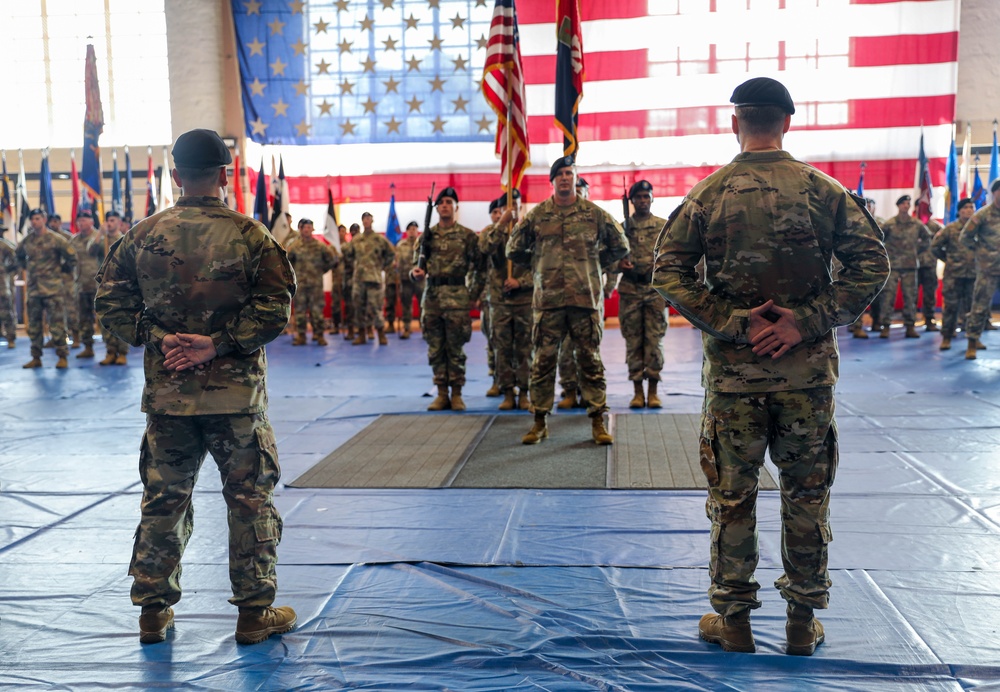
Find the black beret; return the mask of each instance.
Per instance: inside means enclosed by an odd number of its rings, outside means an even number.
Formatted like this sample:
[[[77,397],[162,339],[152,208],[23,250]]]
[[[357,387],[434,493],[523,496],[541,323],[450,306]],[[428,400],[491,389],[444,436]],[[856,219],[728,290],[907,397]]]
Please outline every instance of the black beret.
[[[415,227],[419,228],[419,225],[417,221],[411,221],[407,224],[406,229],[412,228],[410,227]]]
[[[897,206],[905,202],[909,202],[913,200],[912,199],[910,195],[902,195],[897,199],[895,203]]]
[[[48,214],[47,219],[47,221],[57,220],[61,221],[61,217],[59,214],[53,213],[52,214]]]
[[[506,195],[496,198],[490,202],[488,211],[491,213],[495,210],[502,208],[506,200]]]
[[[578,177],[576,184],[576,188],[589,188],[589,183],[582,177]]]
[[[1000,178],[994,180],[991,185],[991,193],[995,193],[999,188],[1000,190]]]
[[[653,191],[653,186],[647,180],[641,180],[636,182],[630,187],[628,195],[629,199],[633,198],[638,192],[649,192],[651,195]]]
[[[973,200],[970,198],[962,198],[957,204],[957,209],[960,210],[966,206],[974,204]]]
[[[105,221],[113,217],[116,217],[120,219],[122,218],[122,216],[119,212],[112,210],[109,211],[105,213]]]
[[[795,113],[795,106],[788,91],[784,85],[774,79],[763,77],[751,79],[739,85],[732,94],[730,101],[737,106],[778,106],[790,115]]]
[[[174,144],[171,154],[175,165],[186,168],[203,169],[226,166],[232,162],[232,157],[226,144],[215,131],[206,129],[194,129],[179,136]]]
[[[452,187],[445,187],[437,196],[435,202],[435,206],[439,205],[443,198],[447,197],[452,199],[456,203],[460,202],[456,190]]]
[[[40,215],[47,218],[48,220],[48,216],[43,208],[35,208],[29,211],[29,217],[37,215]]]
[[[93,218],[93,214],[90,210],[82,209],[78,209],[75,215],[75,218]]]
[[[550,169],[550,182],[555,178],[559,171],[565,168],[574,166],[575,163],[572,154],[558,158],[552,165]]]

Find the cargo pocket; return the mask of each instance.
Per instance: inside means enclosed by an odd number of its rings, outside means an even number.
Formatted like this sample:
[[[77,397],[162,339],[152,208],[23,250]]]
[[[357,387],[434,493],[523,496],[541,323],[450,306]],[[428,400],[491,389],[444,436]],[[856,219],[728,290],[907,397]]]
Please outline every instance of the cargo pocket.
[[[824,521],[817,525],[818,532],[821,542],[826,545],[832,542],[833,538],[832,530],[828,522]]]
[[[258,449],[255,488],[256,492],[265,493],[269,496],[280,477],[280,468],[278,464],[276,441],[273,430],[270,425],[266,423],[258,427],[254,431]]]
[[[717,419],[710,414],[705,413],[703,417],[700,439],[699,458],[700,465],[710,487],[714,488],[718,486],[720,481],[720,474],[715,449],[715,443],[717,432]]]
[[[275,511],[268,511],[267,515],[254,521],[253,526],[257,545],[254,554],[253,562],[257,579],[272,579],[275,571],[277,561],[276,548],[280,540],[282,529],[281,520]]]

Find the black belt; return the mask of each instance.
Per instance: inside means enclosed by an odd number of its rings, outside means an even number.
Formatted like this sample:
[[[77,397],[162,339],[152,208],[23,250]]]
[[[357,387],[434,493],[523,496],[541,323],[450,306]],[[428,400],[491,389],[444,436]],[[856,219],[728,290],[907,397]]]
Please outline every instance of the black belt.
[[[464,277],[428,277],[427,284],[432,287],[447,286],[465,286],[466,282]]]
[[[644,273],[637,272],[634,270],[626,269],[622,271],[623,278],[628,280],[633,283],[641,285],[651,285],[653,272],[651,271]]]

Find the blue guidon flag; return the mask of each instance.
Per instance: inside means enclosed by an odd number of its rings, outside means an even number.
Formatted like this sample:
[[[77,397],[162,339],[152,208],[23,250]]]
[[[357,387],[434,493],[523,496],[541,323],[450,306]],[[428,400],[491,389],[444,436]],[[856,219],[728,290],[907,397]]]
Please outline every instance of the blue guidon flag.
[[[579,146],[577,131],[579,105],[583,95],[584,67],[581,26],[577,0],[558,0],[556,25],[557,43],[555,98],[555,124],[562,131],[564,140],[564,155],[575,154]]]

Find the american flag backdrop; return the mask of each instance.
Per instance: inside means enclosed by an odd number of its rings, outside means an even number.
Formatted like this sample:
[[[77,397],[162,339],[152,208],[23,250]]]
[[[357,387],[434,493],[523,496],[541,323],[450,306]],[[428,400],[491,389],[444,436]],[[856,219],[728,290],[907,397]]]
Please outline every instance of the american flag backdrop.
[[[579,168],[590,184],[591,198],[611,206],[620,194],[622,177],[652,181],[661,216],[698,181],[738,153],[730,127],[730,94],[736,85],[753,76],[773,76],[786,84],[798,106],[784,148],[853,187],[865,162],[865,192],[879,200],[881,215],[891,213],[891,200],[912,188],[921,132],[933,185],[942,186],[955,111],[960,0],[580,0],[585,59],[584,96],[579,107]],[[292,204],[326,204],[328,183],[337,202],[388,203],[390,184],[395,184],[396,207],[423,201],[432,181],[457,188],[464,204],[495,199],[500,190],[500,166],[493,153],[497,121],[479,90],[494,0],[398,0],[338,1],[232,0],[248,137],[263,145],[313,144],[309,147],[274,146],[285,157]],[[549,196],[548,166],[562,152],[563,134],[555,125],[556,0],[521,0],[517,6],[532,164],[520,188],[529,203]]]

